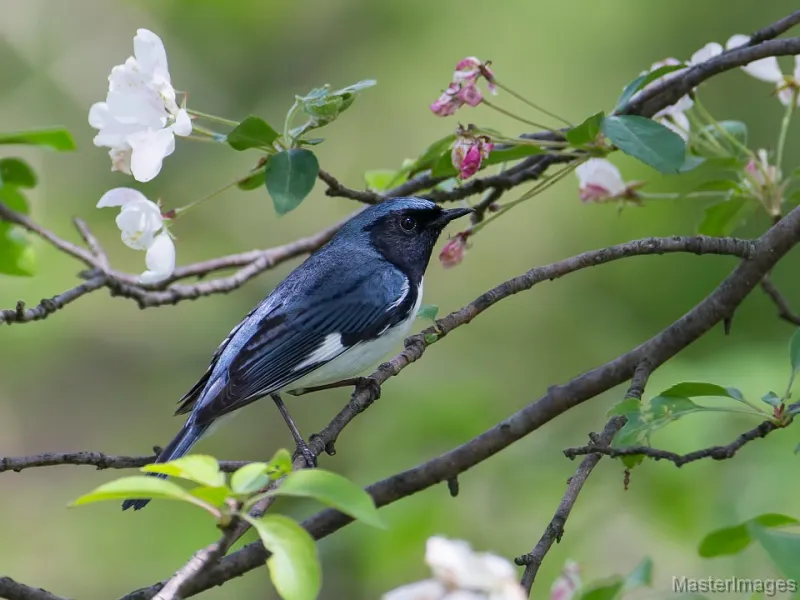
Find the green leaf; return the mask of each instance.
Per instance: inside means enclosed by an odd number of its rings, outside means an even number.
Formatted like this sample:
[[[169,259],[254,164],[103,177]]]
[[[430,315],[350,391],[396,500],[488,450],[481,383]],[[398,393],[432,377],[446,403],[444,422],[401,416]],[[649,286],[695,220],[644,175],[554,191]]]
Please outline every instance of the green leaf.
[[[319,172],[319,166],[317,158],[309,149],[289,149],[270,157],[266,167],[266,187],[272,199],[278,216],[283,215],[297,208],[312,190]]]
[[[28,234],[21,228],[8,223],[0,222],[0,274],[16,276],[34,276],[36,269],[36,256]]]
[[[699,397],[726,397],[741,400],[742,396],[741,392],[735,388],[728,388],[716,384],[701,382],[682,382],[671,387],[661,392],[658,396],[686,397],[684,398]]]
[[[652,573],[653,565],[652,561],[649,557],[645,557],[627,577],[624,582],[622,590],[623,594],[640,587],[652,585]]]
[[[266,486],[270,480],[269,472],[270,468],[269,464],[261,462],[255,462],[243,466],[232,474],[230,484],[234,493],[242,495],[248,495],[257,492]]]
[[[606,414],[607,417],[618,416],[626,416],[632,413],[639,413],[641,410],[641,402],[635,398],[626,398],[611,407]]]
[[[271,478],[276,479],[282,477],[288,474],[292,471],[292,456],[287,449],[279,449],[270,461],[269,465],[271,472]]]
[[[771,391],[769,391],[761,398],[762,402],[763,402],[771,406],[776,407],[780,405],[782,401],[778,395]]]
[[[720,180],[712,180],[704,182],[700,184],[689,192],[686,194],[701,192],[713,192],[717,191],[724,192],[733,192],[740,193],[741,189],[738,182],[728,179],[722,179]]]
[[[439,308],[437,305],[429,304],[423,304],[418,311],[417,316],[419,318],[435,321]]]
[[[50,147],[58,151],[71,151],[77,149],[70,132],[64,128],[56,128],[50,129],[0,134],[0,144],[12,144],[46,146]]]
[[[210,487],[220,487],[225,485],[225,475],[220,471],[217,459],[206,455],[188,455],[170,462],[146,465],[140,469],[144,472],[159,473],[189,480]]]
[[[737,554],[746,548],[752,540],[752,527],[770,528],[799,523],[796,519],[785,515],[768,513],[760,515],[741,524],[717,530],[710,533],[701,541],[698,551],[700,556],[708,558],[712,557]]]
[[[800,327],[794,333],[791,339],[789,349],[789,354],[790,364],[794,372],[797,372],[800,367]]]
[[[685,65],[666,65],[639,76],[625,86],[622,94],[618,100],[615,111],[619,111],[623,109],[637,92],[653,81],[671,72],[685,68]]]
[[[622,590],[624,582],[621,577],[617,576],[606,582],[595,585],[581,593],[579,600],[614,600]]]
[[[364,80],[357,83],[335,91],[331,92],[328,86],[313,89],[305,96],[298,96],[297,99],[303,112],[313,119],[313,125],[305,130],[322,126],[331,122],[352,105],[357,94],[364,89],[376,85],[376,80]]]
[[[691,171],[698,168],[706,162],[706,158],[697,156],[693,154],[687,152],[684,163],[679,169],[679,173],[683,173]]]
[[[717,143],[712,145],[715,149],[709,148],[708,143],[693,145],[692,152],[699,155],[712,157],[719,156],[720,150],[716,145],[721,145],[725,153],[734,156],[744,156],[745,154],[741,146],[747,146],[748,132],[747,125],[740,121],[722,121],[717,124],[710,124],[704,127],[696,134],[696,138],[706,140],[711,139]],[[731,141],[731,137],[739,143],[737,144]]]
[[[200,500],[218,508],[221,508],[226,505],[226,500],[232,495],[232,491],[226,486],[217,486],[213,487],[209,486],[200,486],[189,490],[189,494]]]
[[[160,478],[141,476],[131,476],[118,479],[99,486],[91,492],[78,498],[69,505],[76,506],[104,500],[116,500],[133,498],[178,500],[194,502],[194,497],[182,487],[172,482]]]
[[[363,90],[377,85],[377,81],[373,79],[366,79],[340,89],[332,93],[332,95],[339,95],[357,93]]]
[[[623,152],[639,160],[663,173],[677,173],[685,163],[686,157],[685,145],[683,139],[678,135],[664,126],[650,119],[633,115],[624,115],[606,117],[602,123],[602,131],[609,140]]]
[[[304,469],[290,473],[279,487],[270,493],[274,495],[305,497],[312,498],[333,507],[350,516],[378,528],[386,528],[371,497],[361,488],[340,475],[332,472],[319,469]]]
[[[394,184],[395,179],[398,175],[398,171],[394,170],[382,169],[380,170],[372,170],[365,172],[364,177],[367,188],[373,191],[380,192],[386,190]]]
[[[227,142],[234,150],[241,151],[253,148],[258,148],[271,147],[274,141],[281,135],[265,121],[259,117],[253,116],[248,116],[227,135]]]
[[[698,228],[700,234],[719,237],[728,236],[735,231],[756,208],[756,203],[742,196],[735,196],[708,206],[704,211],[704,217]]]
[[[265,185],[265,168],[260,168],[259,170],[247,177],[238,181],[236,186],[243,191],[248,191],[258,189]]]
[[[11,185],[5,186],[0,185],[0,202],[4,203],[6,206],[15,211],[24,214],[29,214],[29,204],[27,199],[23,193],[16,187]]]
[[[579,147],[593,143],[597,138],[601,131],[602,122],[605,117],[605,113],[601,111],[589,117],[579,125],[567,131],[565,135],[566,139],[572,146]]]
[[[256,529],[264,546],[271,554],[267,561],[271,579],[281,597],[285,600],[314,600],[321,589],[321,570],[315,544],[308,532],[291,519],[281,515],[267,515],[257,520],[245,514],[245,519]]]
[[[428,146],[418,158],[404,168],[407,173],[409,178],[419,172],[430,168],[439,161],[440,157],[446,152],[448,152],[456,137],[453,133],[434,142]]]
[[[800,534],[777,530],[756,523],[751,525],[750,529],[754,537],[766,551],[773,563],[781,574],[788,579],[796,581],[800,580],[800,562],[798,558],[800,554]]]
[[[36,186],[37,182],[37,178],[31,167],[23,160],[15,158],[0,159],[0,186],[14,186],[28,188],[32,188]]]

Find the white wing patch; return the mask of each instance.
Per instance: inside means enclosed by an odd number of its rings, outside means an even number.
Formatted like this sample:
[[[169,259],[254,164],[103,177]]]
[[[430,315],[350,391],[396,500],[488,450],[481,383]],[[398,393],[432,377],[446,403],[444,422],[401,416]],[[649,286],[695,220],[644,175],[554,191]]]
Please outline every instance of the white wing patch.
[[[292,371],[297,371],[309,366],[320,363],[325,363],[343,352],[345,348],[342,343],[342,336],[338,333],[332,333],[327,335],[318,348],[313,352],[303,361],[294,367]]]

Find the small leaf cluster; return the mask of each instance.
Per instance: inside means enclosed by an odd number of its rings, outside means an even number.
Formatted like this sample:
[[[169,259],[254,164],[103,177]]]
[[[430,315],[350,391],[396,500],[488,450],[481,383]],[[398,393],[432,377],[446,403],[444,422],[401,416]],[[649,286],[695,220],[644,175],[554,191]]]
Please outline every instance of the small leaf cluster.
[[[285,450],[279,450],[270,462],[255,462],[246,464],[227,477],[220,469],[218,461],[211,456],[189,455],[170,462],[147,465],[141,469],[145,473],[179,478],[195,484],[188,488],[165,479],[148,476],[124,477],[104,484],[75,500],[71,505],[77,506],[100,501],[135,498],[176,500],[200,507],[215,518],[218,526],[224,530],[239,520],[246,521],[257,531],[264,546],[270,553],[267,563],[272,581],[282,598],[286,600],[314,600],[321,589],[321,570],[314,540],[295,520],[283,515],[269,514],[256,518],[248,513],[262,499],[273,496],[285,496],[311,498],[375,527],[385,527],[371,497],[362,489],[340,475],[320,469],[291,470],[291,455]]]
[[[236,185],[243,190],[254,190],[265,186],[272,200],[277,214],[283,215],[297,208],[313,189],[319,173],[319,163],[317,157],[307,146],[314,146],[325,140],[306,137],[310,131],[321,128],[333,122],[353,104],[359,92],[376,84],[375,80],[365,80],[332,92],[329,85],[313,89],[305,96],[296,96],[294,104],[287,113],[282,134],[258,116],[249,116],[226,135],[226,142],[237,151],[253,149],[262,151],[266,154],[248,176],[240,180]],[[301,114],[308,118],[301,126],[292,127],[295,118]]]
[[[16,276],[31,276],[35,274],[36,266],[35,253],[28,236],[23,229],[8,222],[0,220],[0,274]],[[38,182],[36,174],[27,162],[17,157],[0,157],[0,203],[17,212],[25,215],[29,214],[29,203],[23,190],[35,188]],[[75,149],[75,144],[71,135],[65,128],[52,129],[0,134],[0,145],[28,145],[48,147],[58,151],[70,151]]]

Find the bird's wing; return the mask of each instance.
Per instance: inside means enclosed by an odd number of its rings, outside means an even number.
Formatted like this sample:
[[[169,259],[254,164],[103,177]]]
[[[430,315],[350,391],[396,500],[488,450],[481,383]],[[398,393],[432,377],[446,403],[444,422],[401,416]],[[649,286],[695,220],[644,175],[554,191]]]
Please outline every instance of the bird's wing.
[[[403,305],[413,306],[415,300],[404,275],[394,269],[374,271],[337,287],[341,292],[336,295],[310,294],[302,302],[287,296],[257,322],[243,325],[233,338],[248,330],[247,337],[231,360],[226,372],[224,385],[205,385],[207,390],[214,389],[213,397],[199,397],[194,412],[195,422],[202,425],[275,391],[282,389],[335,358],[357,343],[372,339],[407,316],[409,311]],[[388,310],[393,303],[398,310]]]

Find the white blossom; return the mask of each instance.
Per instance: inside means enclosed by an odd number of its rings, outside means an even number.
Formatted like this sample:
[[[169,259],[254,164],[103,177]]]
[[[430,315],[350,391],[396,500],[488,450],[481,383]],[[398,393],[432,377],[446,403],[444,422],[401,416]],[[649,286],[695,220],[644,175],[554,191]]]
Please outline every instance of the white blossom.
[[[577,167],[575,171],[579,181],[580,198],[585,202],[596,202],[626,197],[630,191],[628,184],[624,181],[618,168],[608,160],[600,158],[591,158]]]
[[[688,94],[681,97],[673,104],[657,112],[653,117],[653,119],[669,128],[677,133],[685,140],[689,138],[690,125],[685,113],[694,106],[694,102]],[[660,68],[667,66],[681,66],[683,63],[674,58],[670,57],[652,64],[648,72],[652,72]],[[656,79],[647,85],[644,89],[650,88],[683,72],[686,68],[682,68],[668,73]],[[703,49],[697,52],[703,52]]]
[[[384,595],[382,600],[523,600],[527,597],[518,582],[515,570],[508,560],[492,554],[474,552],[466,542],[435,536],[428,540],[426,550],[426,560],[435,578],[403,586]]]
[[[753,77],[763,81],[775,84],[778,99],[784,106],[788,106],[800,88],[800,55],[794,57],[795,65],[792,75],[786,75],[782,72],[776,57],[772,56],[757,60],[741,67],[744,72]],[[730,38],[726,44],[726,48],[730,50],[744,45],[749,42],[749,37],[742,34],[736,34]],[[800,97],[796,102],[800,107]]]
[[[133,249],[146,251],[145,261],[147,269],[139,278],[140,283],[156,283],[169,277],[175,269],[175,248],[171,237],[164,224],[164,218],[158,205],[148,199],[140,191],[130,188],[115,188],[105,193],[98,202],[97,207],[121,207],[120,213],[116,218],[116,223],[121,232],[121,238],[124,244]]]
[[[176,104],[176,93],[171,83],[166,54],[162,41],[157,35],[147,29],[139,29],[134,39],[134,56],[129,57],[124,64],[115,66],[109,77],[109,88],[105,102],[94,103],[89,112],[89,124],[99,130],[94,139],[94,145],[109,147],[113,170],[131,174],[139,181],[145,182],[154,178],[160,171],[163,159],[175,150],[175,135],[186,136],[192,132],[192,125],[188,113]]]
[[[687,65],[691,66],[695,66],[721,54],[723,50],[722,46],[716,42],[710,42],[692,54],[691,58],[687,61]]]
[[[578,564],[571,560],[567,560],[559,576],[556,578],[551,586],[550,595],[550,600],[571,600],[581,587],[580,570]]]

